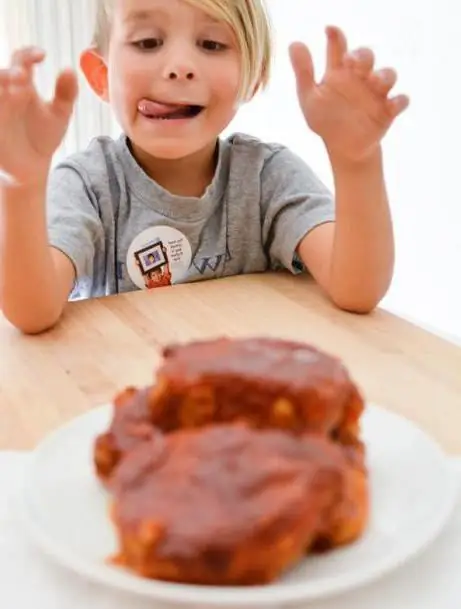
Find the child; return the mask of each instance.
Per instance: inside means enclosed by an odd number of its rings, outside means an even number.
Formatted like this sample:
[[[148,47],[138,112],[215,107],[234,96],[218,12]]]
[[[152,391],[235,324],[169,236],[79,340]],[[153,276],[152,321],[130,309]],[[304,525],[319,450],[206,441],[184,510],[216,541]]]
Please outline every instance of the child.
[[[299,100],[307,125],[324,140],[334,176],[336,202],[309,167],[287,148],[241,134],[225,139],[219,137],[242,105],[269,81],[272,41],[262,0],[100,0],[94,46],[81,55],[81,67],[94,92],[111,106],[124,132],[119,140],[97,137],[84,152],[76,153],[50,171],[52,157],[65,134],[77,94],[76,75],[66,70],[58,77],[54,98],[48,103],[39,98],[33,83],[34,66],[44,59],[43,51],[28,47],[15,53],[10,68],[0,72],[0,168],[10,177],[0,186],[0,307],[7,318],[25,333],[40,333],[57,323],[72,293],[91,298],[146,287],[147,279],[167,264],[172,283],[284,268],[294,273],[307,269],[336,306],[359,314],[371,311],[385,294],[392,278],[394,253],[392,227],[383,174],[380,140],[408,103],[407,96],[388,97],[397,79],[393,69],[374,70],[374,56],[367,48],[348,53],[346,38],[338,28],[327,27],[327,70],[320,84],[314,80],[312,60],[307,47],[297,42],[290,49]],[[24,264],[27,268],[27,282],[22,281]]]

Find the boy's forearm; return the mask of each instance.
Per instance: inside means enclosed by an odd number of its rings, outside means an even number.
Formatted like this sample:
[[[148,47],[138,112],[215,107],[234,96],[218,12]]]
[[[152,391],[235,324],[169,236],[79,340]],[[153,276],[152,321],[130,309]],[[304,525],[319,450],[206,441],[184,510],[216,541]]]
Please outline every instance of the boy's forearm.
[[[366,312],[374,308],[386,293],[392,278],[394,266],[394,243],[392,223],[385,184],[381,149],[375,155],[363,163],[345,164],[331,159],[335,185],[337,211],[330,283],[330,294],[341,307],[360,312]]]
[[[33,333],[42,331],[55,324],[62,312],[63,305],[62,297],[59,293],[59,284],[47,237],[45,201],[47,177],[32,187],[22,187],[0,186],[0,307],[8,320],[24,332]]]

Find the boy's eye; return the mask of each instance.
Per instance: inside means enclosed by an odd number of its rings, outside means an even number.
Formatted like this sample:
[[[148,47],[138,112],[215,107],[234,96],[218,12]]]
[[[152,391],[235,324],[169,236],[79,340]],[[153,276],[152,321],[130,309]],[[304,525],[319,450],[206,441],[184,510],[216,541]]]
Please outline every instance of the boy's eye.
[[[224,44],[216,41],[210,40],[203,40],[202,42],[201,40],[201,45],[205,50],[210,51],[222,51],[226,50],[227,46]]]
[[[137,49],[144,51],[153,50],[160,47],[163,43],[162,40],[155,38],[150,38],[141,40],[132,43]]]

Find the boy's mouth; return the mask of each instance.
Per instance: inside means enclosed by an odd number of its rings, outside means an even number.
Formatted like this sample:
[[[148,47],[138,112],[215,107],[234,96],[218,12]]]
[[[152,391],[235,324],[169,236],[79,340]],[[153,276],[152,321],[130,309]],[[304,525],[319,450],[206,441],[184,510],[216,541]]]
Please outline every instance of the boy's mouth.
[[[173,120],[193,118],[197,117],[204,109],[204,107],[200,105],[176,104],[164,103],[145,99],[138,103],[138,111],[146,118],[158,120]]]

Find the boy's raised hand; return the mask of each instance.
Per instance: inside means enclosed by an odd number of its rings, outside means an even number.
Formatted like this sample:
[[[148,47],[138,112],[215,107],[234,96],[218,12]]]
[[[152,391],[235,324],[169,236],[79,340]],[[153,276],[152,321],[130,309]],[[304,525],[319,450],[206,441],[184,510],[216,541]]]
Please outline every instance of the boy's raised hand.
[[[65,135],[72,113],[78,91],[77,76],[71,71],[65,71],[60,74],[56,82],[54,97],[51,101],[45,101],[39,95],[32,80],[35,65],[42,62],[45,56],[43,51],[33,48],[25,48],[14,52],[9,69],[0,70],[0,170],[10,176],[16,183],[27,186],[43,180],[49,170],[52,157]]]
[[[409,103],[408,97],[403,95],[388,97],[397,80],[395,70],[386,68],[374,72],[374,57],[371,50],[363,48],[352,52],[348,52],[346,37],[340,29],[335,27],[328,27],[326,31],[327,35],[327,65],[325,73],[320,83],[315,81],[312,57],[307,46],[301,43],[293,43],[290,48],[290,57],[296,77],[299,102],[305,118],[310,128],[322,138],[331,157],[339,161],[352,162],[365,160],[374,152],[395,118],[405,110]]]

